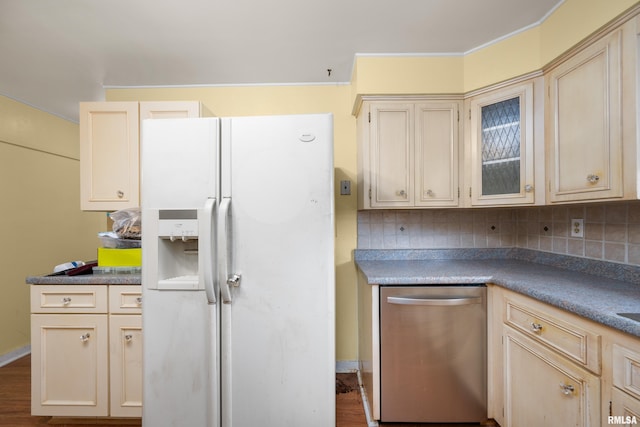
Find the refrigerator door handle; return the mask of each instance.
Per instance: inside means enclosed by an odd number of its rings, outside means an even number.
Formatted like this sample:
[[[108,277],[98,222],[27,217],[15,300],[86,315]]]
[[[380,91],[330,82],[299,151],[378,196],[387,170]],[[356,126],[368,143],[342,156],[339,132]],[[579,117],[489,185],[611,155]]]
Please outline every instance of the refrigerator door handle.
[[[230,266],[232,263],[232,251],[230,246],[232,230],[229,229],[229,214],[231,198],[226,197],[222,199],[218,219],[218,242],[219,278],[222,302],[226,304],[232,303],[232,294],[231,287],[239,287],[241,276],[237,274],[229,275]]]
[[[200,242],[198,251],[199,255],[199,267],[202,272],[202,279],[207,298],[209,304],[216,304],[215,281],[215,265],[213,261],[214,257],[213,250],[213,227],[214,213],[216,202],[214,198],[209,198],[206,202],[203,211],[203,218],[200,222],[199,241]]]

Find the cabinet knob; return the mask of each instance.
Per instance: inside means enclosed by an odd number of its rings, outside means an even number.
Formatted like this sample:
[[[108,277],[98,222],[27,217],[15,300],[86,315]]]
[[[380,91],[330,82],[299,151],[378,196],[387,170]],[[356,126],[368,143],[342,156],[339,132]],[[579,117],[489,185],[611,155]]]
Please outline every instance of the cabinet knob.
[[[68,305],[70,304],[72,299],[69,297],[63,297],[61,301],[62,304],[64,305]]]
[[[136,304],[140,306],[142,305],[142,297],[137,297],[135,300]]]
[[[598,175],[594,174],[590,174],[588,175],[587,176],[587,181],[592,184],[594,184],[598,182],[600,178]]]
[[[529,184],[528,184],[524,186],[524,191],[528,193],[529,193],[533,191],[533,186]]]
[[[401,196],[406,197],[406,191],[404,190],[399,190],[397,193],[397,195]]]
[[[428,189],[426,193],[427,195],[427,196],[431,197],[435,196],[435,193],[430,189]]]
[[[117,193],[117,197],[119,198],[123,198],[124,196],[124,192],[122,190],[118,190]]]
[[[86,342],[88,341],[90,337],[90,333],[84,333],[86,334],[82,334],[80,337],[81,342]]]
[[[130,334],[126,334],[124,337],[126,342],[128,342],[126,343],[132,342],[133,338],[134,337]]]
[[[560,387],[562,392],[564,395],[568,395],[573,394],[573,393],[575,390],[574,386],[569,384],[560,383]]]
[[[535,333],[541,333],[543,328],[544,327],[540,324],[535,322],[531,324],[532,330]]]

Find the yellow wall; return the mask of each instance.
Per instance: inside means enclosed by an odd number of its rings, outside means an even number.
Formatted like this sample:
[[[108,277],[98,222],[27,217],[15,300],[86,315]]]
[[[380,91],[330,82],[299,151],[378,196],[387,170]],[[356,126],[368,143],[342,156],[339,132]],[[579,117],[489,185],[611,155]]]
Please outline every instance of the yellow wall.
[[[352,181],[352,196],[336,196],[335,200],[336,222],[336,270],[337,352],[336,356],[338,360],[356,360],[356,351],[354,339],[357,335],[355,269],[352,259],[352,252],[356,245],[356,171],[355,118],[351,115],[349,98],[351,89],[349,85],[319,85],[317,86],[268,86],[128,89],[108,89],[106,97],[108,101],[138,100],[142,101],[159,100],[199,100],[216,116],[236,116],[315,113],[330,112],[334,114],[334,158],[336,189],[340,180],[348,179]]]
[[[617,16],[636,4],[638,0],[565,0],[562,5],[541,24],[477,50],[458,56],[377,57],[373,56],[360,56],[356,58],[352,80],[353,87],[351,97],[352,103],[357,103],[357,95],[402,94],[461,94],[542,69],[545,65]]]
[[[95,234],[106,224],[104,214],[81,213],[79,206],[78,125],[0,96],[0,193],[3,199],[0,221],[3,242],[0,248],[0,357],[28,346],[30,342],[29,295],[29,286],[25,284],[25,276],[44,274],[51,272],[54,266],[66,261],[95,259],[98,242]]]

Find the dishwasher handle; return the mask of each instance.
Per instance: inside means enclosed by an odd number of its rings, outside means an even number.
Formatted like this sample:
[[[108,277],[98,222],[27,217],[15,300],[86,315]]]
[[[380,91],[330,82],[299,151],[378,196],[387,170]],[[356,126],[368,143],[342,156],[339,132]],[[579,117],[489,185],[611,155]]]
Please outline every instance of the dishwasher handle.
[[[458,297],[454,296],[440,297],[410,296],[387,296],[387,302],[391,304],[408,305],[433,306],[456,306],[478,304],[482,302],[482,297]]]

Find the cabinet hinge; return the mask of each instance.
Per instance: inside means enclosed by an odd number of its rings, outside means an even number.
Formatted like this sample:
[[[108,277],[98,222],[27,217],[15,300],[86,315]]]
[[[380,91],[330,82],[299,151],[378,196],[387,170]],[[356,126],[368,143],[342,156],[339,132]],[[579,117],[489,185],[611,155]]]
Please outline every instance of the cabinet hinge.
[[[372,197],[372,192],[371,187],[368,191],[368,196],[370,201]]]
[[[470,121],[471,118],[471,109],[469,109],[469,112],[468,117]]]
[[[612,401],[609,401],[609,416],[613,416],[612,409]]]
[[[458,186],[457,192],[457,196],[459,199],[460,195],[460,189]]]
[[[473,188],[469,187],[469,197],[472,197],[472,189]]]
[[[371,123],[371,114],[369,111],[368,116],[368,122]]]
[[[459,123],[460,119],[460,114],[458,110],[457,112],[457,120]]]

